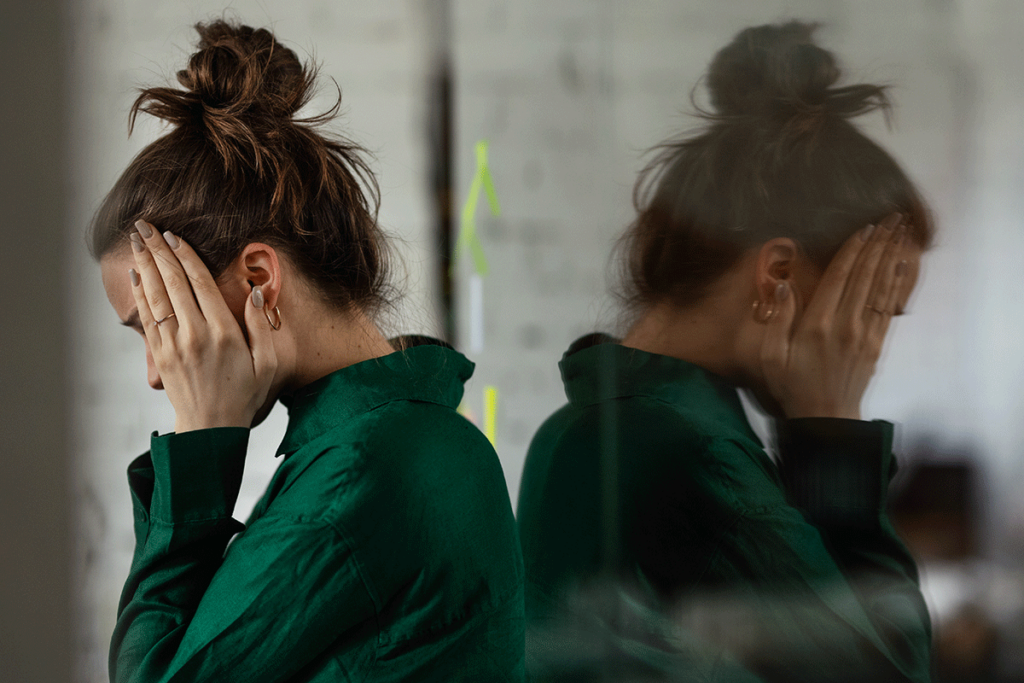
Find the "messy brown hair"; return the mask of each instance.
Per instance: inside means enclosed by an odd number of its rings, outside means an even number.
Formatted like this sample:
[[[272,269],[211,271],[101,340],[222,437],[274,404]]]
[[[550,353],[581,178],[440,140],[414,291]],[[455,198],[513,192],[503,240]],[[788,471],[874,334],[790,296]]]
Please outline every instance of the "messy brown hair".
[[[302,64],[294,52],[280,44],[268,30],[216,21],[196,26],[200,41],[186,68],[176,74],[180,88],[156,87],[143,89],[131,108],[130,130],[141,112],[169,122],[171,130],[143,149],[122,174],[95,214],[90,231],[91,251],[97,260],[123,247],[137,219],[144,219],[163,230],[170,230],[191,244],[216,278],[249,243],[263,242],[283,251],[325,300],[343,310],[353,306],[372,311],[388,300],[388,244],[377,223],[379,188],[364,158],[365,151],[351,141],[325,133],[320,128],[337,114],[341,97],[326,114],[296,119],[296,114],[314,95],[317,67]]]
[[[738,261],[744,251],[777,237],[793,238],[812,262],[823,269],[853,232],[898,210],[910,225],[912,239],[924,248],[932,241],[932,225],[924,200],[896,161],[851,122],[852,118],[874,110],[890,111],[885,86],[866,84],[837,86],[841,73],[833,55],[813,42],[816,25],[793,22],[744,29],[713,58],[706,80],[712,108],[697,111],[707,125],[696,133],[659,145],[656,156],[640,175],[633,194],[638,216],[620,240],[621,295],[632,312],[662,301],[686,307],[702,299],[710,285]]]

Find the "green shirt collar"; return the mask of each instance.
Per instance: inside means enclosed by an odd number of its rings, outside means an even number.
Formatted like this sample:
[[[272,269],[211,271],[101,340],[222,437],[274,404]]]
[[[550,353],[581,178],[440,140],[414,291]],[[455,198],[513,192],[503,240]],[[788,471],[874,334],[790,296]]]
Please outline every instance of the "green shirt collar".
[[[278,450],[278,454],[290,454],[331,429],[357,416],[394,401],[407,400],[434,403],[454,408],[458,406],[464,391],[463,384],[473,374],[474,364],[455,350],[437,342],[424,343],[384,356],[361,362],[335,371],[280,399],[288,409],[289,419],[284,438]]]
[[[699,413],[703,417],[738,431],[756,443],[761,443],[749,424],[735,387],[723,378],[687,361],[624,346],[608,335],[594,333],[580,338],[567,350],[559,364],[567,397],[572,405],[583,407],[611,399],[631,397],[648,397],[667,403],[682,411]]]

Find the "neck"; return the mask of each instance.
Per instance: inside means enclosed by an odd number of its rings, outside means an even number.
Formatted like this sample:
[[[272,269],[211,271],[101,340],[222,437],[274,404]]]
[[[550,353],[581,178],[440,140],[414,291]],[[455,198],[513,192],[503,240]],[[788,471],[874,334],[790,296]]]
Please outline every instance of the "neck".
[[[666,303],[656,304],[646,311],[622,341],[623,345],[648,352],[672,357],[687,361],[738,384],[744,384],[746,373],[738,357],[737,349],[738,323],[732,313],[733,305],[721,296],[711,296],[690,307],[682,308]]]
[[[312,306],[304,309],[299,305],[283,320],[289,331],[275,347],[279,358],[278,385],[282,393],[292,391],[340,369],[360,362],[392,353],[394,349],[370,318],[360,310],[337,312],[322,306]]]

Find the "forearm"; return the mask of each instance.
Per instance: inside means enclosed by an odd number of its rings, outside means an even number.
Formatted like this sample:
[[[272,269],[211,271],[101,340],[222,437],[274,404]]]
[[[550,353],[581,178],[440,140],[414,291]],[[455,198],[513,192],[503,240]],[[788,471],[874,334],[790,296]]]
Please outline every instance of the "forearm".
[[[845,420],[808,419],[785,422],[779,425],[779,445],[782,458],[781,475],[791,502],[820,533],[825,546],[857,598],[885,650],[886,657],[911,680],[927,680],[930,661],[931,626],[926,606],[919,588],[917,568],[909,552],[897,536],[885,511],[888,483],[896,468],[891,450],[892,427],[889,423]]]
[[[227,542],[243,525],[230,518],[239,489],[248,435],[248,429],[225,429],[153,438],[152,452],[133,463],[128,473],[134,502],[137,542],[131,570],[123,590],[110,652],[110,675],[113,682],[165,680],[163,674],[222,559]]]

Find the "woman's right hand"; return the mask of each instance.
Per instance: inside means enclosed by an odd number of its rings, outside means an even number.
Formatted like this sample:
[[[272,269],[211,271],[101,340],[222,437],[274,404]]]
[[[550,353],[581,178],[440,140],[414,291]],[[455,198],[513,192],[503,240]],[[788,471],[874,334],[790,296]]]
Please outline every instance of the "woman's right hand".
[[[843,246],[824,272],[810,301],[799,317],[796,297],[787,281],[780,282],[775,291],[775,314],[768,320],[761,352],[761,363],[767,388],[787,418],[824,417],[859,419],[861,400],[875,369],[907,272],[903,246],[907,232],[900,214],[892,214],[876,226],[869,226],[851,237]]]
[[[184,240],[167,233],[163,234],[141,219],[131,238],[138,273],[132,272],[132,289],[141,323],[164,388],[175,409],[175,429],[177,433],[216,427],[249,427],[268,399],[277,364],[270,322],[264,312],[263,292],[255,287],[244,303],[244,333],[209,271],[195,252]]]

